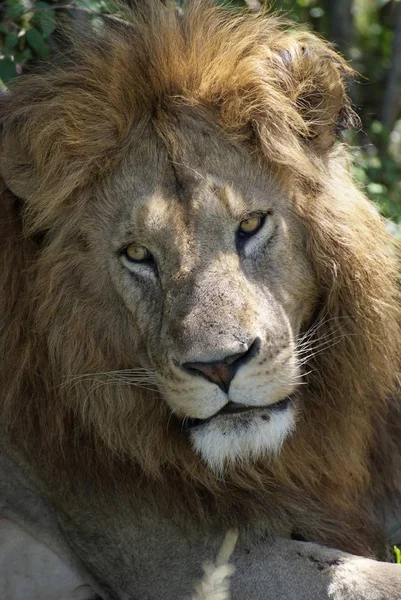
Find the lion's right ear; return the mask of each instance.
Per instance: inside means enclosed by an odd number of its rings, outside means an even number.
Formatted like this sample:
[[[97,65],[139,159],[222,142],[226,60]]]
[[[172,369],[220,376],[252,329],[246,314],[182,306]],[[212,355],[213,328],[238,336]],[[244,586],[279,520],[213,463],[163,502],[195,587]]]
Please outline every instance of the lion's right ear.
[[[306,32],[294,33],[289,32],[279,40],[282,44],[272,56],[273,63],[277,69],[277,73],[281,78],[281,85],[302,118],[305,125],[305,131],[303,135],[306,141],[320,153],[327,152],[332,147],[336,136],[343,130],[359,126],[359,119],[352,107],[347,91],[348,82],[354,77],[354,71],[346,61],[327,43],[321,40],[314,35]]]

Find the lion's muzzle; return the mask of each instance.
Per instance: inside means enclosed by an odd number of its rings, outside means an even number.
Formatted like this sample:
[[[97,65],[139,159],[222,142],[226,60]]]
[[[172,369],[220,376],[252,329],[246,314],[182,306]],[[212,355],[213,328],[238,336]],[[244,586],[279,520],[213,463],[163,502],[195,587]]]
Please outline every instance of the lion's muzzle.
[[[228,393],[230,384],[232,380],[241,366],[246,364],[259,353],[261,341],[257,337],[248,347],[244,352],[226,355],[222,360],[209,362],[199,361],[186,362],[181,365],[191,374],[200,375],[209,381],[217,385],[226,393]]]

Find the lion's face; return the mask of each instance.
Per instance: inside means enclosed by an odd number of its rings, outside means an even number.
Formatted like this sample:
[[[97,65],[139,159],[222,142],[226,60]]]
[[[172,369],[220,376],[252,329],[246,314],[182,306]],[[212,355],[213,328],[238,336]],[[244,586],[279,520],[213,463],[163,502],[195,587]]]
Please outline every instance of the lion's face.
[[[188,435],[194,448],[213,469],[221,469],[227,459],[254,457],[267,452],[277,452],[285,438],[294,428],[296,409],[295,391],[303,376],[296,351],[296,341],[302,325],[310,314],[314,299],[313,278],[304,255],[302,230],[291,209],[290,200],[265,168],[243,151],[223,140],[222,135],[205,125],[198,125],[195,132],[181,123],[181,142],[186,144],[179,161],[169,158],[166,147],[146,132],[119,173],[101,189],[86,227],[96,253],[88,255],[87,261],[96,262],[98,277],[104,276],[103,290],[115,289],[133,328],[132,345],[133,366],[140,366],[154,372],[161,393],[171,412],[183,422],[183,435]]]
[[[287,27],[279,17],[235,11],[192,1],[180,14],[158,2],[126,15],[129,27],[103,24],[97,37],[78,44],[66,62],[17,80],[0,100],[0,203],[3,208],[0,301],[2,357],[0,423],[52,494],[78,489],[99,490],[100,505],[115,491],[124,503],[163,510],[179,526],[247,527],[251,523],[269,523],[279,535],[291,531],[348,549],[351,536],[359,550],[375,547],[360,525],[372,500],[368,487],[376,489],[380,503],[399,476],[397,409],[401,333],[398,251],[376,212],[350,179],[346,148],[336,142],[340,132],[357,124],[345,88],[352,71],[344,60],[313,34]]]

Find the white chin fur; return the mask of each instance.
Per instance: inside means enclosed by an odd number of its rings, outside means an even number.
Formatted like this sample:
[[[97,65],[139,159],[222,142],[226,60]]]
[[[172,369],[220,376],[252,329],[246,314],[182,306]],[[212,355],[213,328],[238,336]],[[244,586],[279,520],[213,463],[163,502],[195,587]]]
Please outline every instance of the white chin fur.
[[[262,417],[263,413],[247,415],[220,416],[192,430],[190,436],[192,446],[213,471],[220,473],[230,464],[258,459],[266,455],[277,455],[280,451],[282,445],[287,436],[295,429],[295,412],[293,406],[288,406],[284,411],[268,411],[270,419],[265,421]]]

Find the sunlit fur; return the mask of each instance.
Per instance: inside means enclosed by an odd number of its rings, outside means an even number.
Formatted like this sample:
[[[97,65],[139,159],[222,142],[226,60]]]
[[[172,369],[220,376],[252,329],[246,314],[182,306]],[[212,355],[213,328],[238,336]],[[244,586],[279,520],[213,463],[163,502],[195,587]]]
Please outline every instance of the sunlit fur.
[[[213,527],[264,522],[283,535],[295,531],[305,537],[365,554],[376,549],[376,516],[399,493],[401,421],[396,387],[400,352],[400,308],[397,251],[380,218],[348,176],[346,150],[335,142],[338,131],[356,122],[345,93],[345,79],[351,72],[345,61],[312,34],[290,29],[279,18],[263,15],[237,15],[231,10],[191,1],[183,18],[156,2],[127,17],[132,25],[112,25],[102,39],[76,43],[76,55],[48,73],[18,78],[0,105],[2,120],[0,167],[4,183],[1,207],[3,217],[0,273],[1,357],[1,423],[41,477],[49,494],[62,499],[67,489],[90,481],[99,488],[98,503],[108,496],[100,492],[111,486],[113,502],[118,507],[117,493],[162,509],[181,519]],[[76,239],[77,226],[92,200],[92,190],[116,171],[132,142],[129,134],[139,121],[157,121],[159,113],[174,106],[198,108],[276,173],[277,180],[290,191],[293,213],[307,233],[306,256],[313,270],[319,295],[311,323],[310,343],[325,346],[307,360],[307,384],[299,388],[302,410],[294,434],[287,439],[276,459],[243,462],[219,477],[204,465],[169,418],[169,411],[156,392],[127,384],[122,376],[108,382],[91,375],[127,368],[123,345],[125,318],[116,308],[114,320],[99,323],[97,312],[85,298],[85,280],[80,275],[86,240]]]

